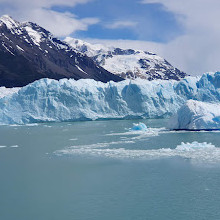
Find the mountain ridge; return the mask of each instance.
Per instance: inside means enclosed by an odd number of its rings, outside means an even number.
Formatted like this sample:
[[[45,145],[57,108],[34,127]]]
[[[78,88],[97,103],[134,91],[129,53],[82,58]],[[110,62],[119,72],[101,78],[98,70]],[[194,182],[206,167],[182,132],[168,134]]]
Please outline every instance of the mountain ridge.
[[[99,44],[91,44],[82,40],[77,39],[68,37],[64,41],[72,46],[75,50],[83,53],[92,58],[96,63],[104,68],[110,72],[121,77],[125,79],[132,79],[139,78],[151,80],[158,79],[170,80],[169,79],[179,80],[185,77],[187,74],[172,66],[168,61],[161,57],[153,53],[146,51],[130,49],[123,49],[115,47],[109,47]]]
[[[54,79],[71,78],[75,79],[88,78],[94,79],[98,81],[107,82],[111,80],[116,81],[121,81],[123,79],[109,72],[95,63],[92,59],[85,55],[74,50],[66,43],[54,37],[50,32],[36,24],[31,22],[20,22],[16,21],[6,14],[0,18],[0,38],[1,42],[0,45],[0,86],[13,87],[26,85],[36,80],[43,78],[50,78]]]

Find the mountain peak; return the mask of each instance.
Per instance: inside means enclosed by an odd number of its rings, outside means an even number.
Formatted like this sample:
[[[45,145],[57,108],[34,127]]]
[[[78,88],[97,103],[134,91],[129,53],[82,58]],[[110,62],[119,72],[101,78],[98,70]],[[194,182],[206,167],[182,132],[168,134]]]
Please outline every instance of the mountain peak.
[[[8,15],[4,15],[0,17],[0,21],[6,25],[8,29],[11,29],[15,27],[18,27],[20,23],[12,18],[12,17]]]
[[[109,51],[115,49],[112,47],[108,47],[104,45],[100,44],[92,44],[79,39],[74,38],[70,37],[67,37],[63,40],[72,46],[75,49],[79,52],[84,53],[88,56],[91,57],[95,56],[101,52],[102,50],[102,53],[107,53]]]
[[[6,14],[4,16],[3,14],[0,18],[0,20],[8,19],[12,19],[12,20],[14,19],[10,16]]]
[[[51,33],[35,23],[29,22],[18,22],[9,16],[5,15],[0,18],[0,86],[12,87],[17,86],[23,86],[41,78],[50,78],[54,79],[71,78],[78,79],[85,78],[89,78],[105,82],[112,80],[115,81],[121,81],[121,78],[109,72],[98,65],[90,58],[80,53],[73,49],[66,43],[54,37]]]

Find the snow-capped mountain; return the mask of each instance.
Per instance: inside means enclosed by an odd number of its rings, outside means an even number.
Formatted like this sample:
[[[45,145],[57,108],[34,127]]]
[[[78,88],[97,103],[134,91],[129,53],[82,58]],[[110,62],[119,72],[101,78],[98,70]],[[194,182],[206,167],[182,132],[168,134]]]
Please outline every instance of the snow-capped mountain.
[[[115,47],[106,47],[102,45],[98,44],[92,44],[76,39],[68,37],[64,40],[68,43],[77,51],[81,52],[92,58],[95,62],[110,72],[121,77],[125,79],[132,79],[139,78],[151,80],[156,79],[163,79],[167,80],[171,79],[178,80],[185,77],[186,73],[182,72],[178,69],[174,67],[164,59],[155,54],[139,50],[114,48]]]
[[[0,18],[0,86],[12,87],[19,86],[23,86],[36,80],[43,78],[52,78],[54,79],[69,78],[79,79],[84,78],[89,78],[104,82],[111,81],[109,80],[118,81],[122,80],[121,78],[109,72],[98,65],[92,59],[85,55],[76,51],[66,43],[56,38],[48,31],[36,24],[31,22],[25,22],[21,23],[12,19],[10,16],[6,15]]]

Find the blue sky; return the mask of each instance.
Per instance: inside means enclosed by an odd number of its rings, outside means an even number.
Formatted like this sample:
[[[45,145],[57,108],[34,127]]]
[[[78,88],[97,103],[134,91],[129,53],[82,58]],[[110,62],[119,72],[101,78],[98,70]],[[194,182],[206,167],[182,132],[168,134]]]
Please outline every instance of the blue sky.
[[[52,10],[63,13],[64,12],[68,12],[72,13],[76,15],[78,19],[82,19],[86,17],[94,17],[99,19],[99,22],[88,27],[88,30],[82,31],[77,31],[72,35],[77,38],[91,38],[110,39],[143,40],[159,42],[166,42],[171,40],[183,33],[183,29],[176,19],[176,17],[174,13],[165,10],[162,4],[155,3],[147,4],[141,4],[139,0],[94,0],[84,4],[79,4],[74,7],[62,6],[55,6],[51,7]],[[120,24],[112,27],[112,24],[116,23]],[[123,22],[125,23],[123,26]]]

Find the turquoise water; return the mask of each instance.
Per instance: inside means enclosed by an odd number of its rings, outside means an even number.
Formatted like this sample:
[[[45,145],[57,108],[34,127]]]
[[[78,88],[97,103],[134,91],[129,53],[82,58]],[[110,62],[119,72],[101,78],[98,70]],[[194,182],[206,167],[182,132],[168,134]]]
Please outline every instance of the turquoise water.
[[[87,220],[134,220],[156,219],[160,220],[185,219],[195,220],[202,219],[220,219],[220,140],[220,132],[170,132],[163,128],[167,120],[125,120],[123,121],[107,121],[37,124],[33,126],[0,126],[0,219],[5,220]],[[182,142],[194,142],[211,142],[215,147],[188,151],[175,149]],[[140,121],[146,123],[151,129],[146,132],[133,132],[129,130],[134,124]]]

